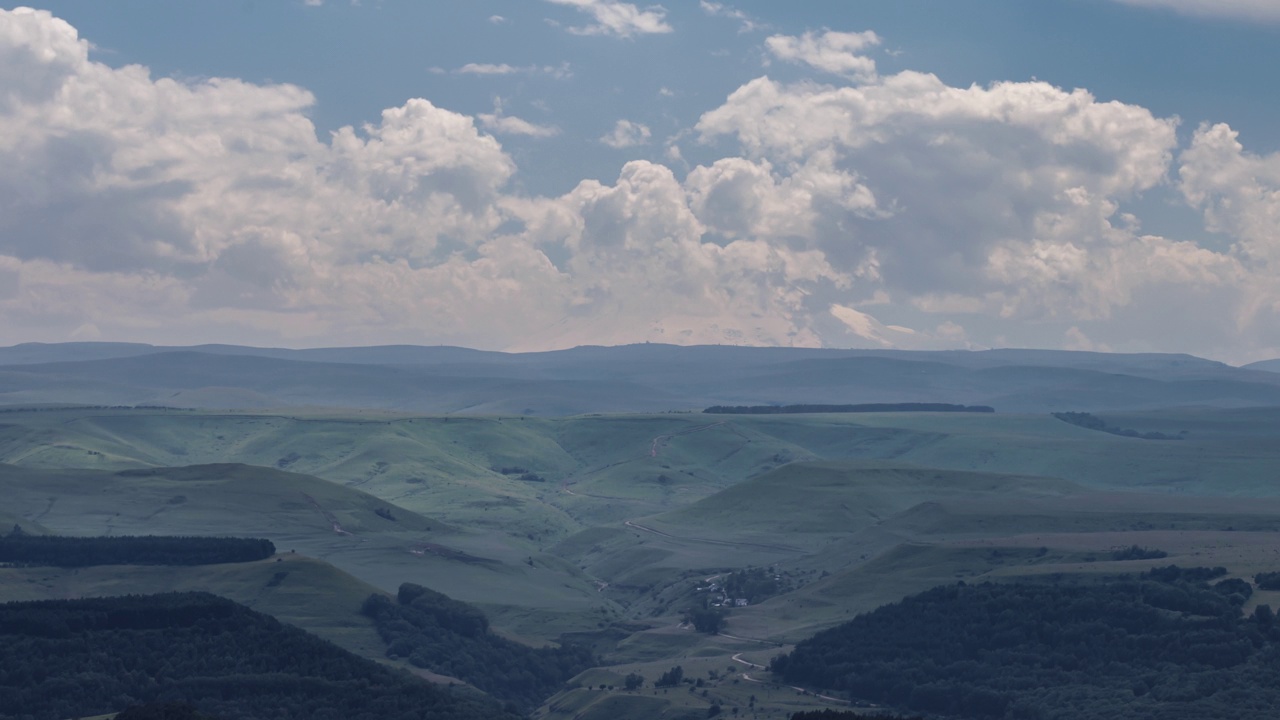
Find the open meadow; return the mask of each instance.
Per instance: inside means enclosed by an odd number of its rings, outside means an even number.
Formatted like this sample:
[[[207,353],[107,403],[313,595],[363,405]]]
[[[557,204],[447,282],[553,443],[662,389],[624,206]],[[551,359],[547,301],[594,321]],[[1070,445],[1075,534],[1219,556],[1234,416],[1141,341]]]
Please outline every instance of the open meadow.
[[[723,415],[677,413],[540,418],[516,416],[468,417],[306,410],[244,412],[53,407],[5,413],[0,430],[1,521],[29,532],[74,535],[225,535],[269,538],[281,554],[254,564],[170,568],[1,568],[0,597],[11,601],[198,589],[224,595],[386,663],[385,646],[359,607],[370,592],[393,593],[402,582],[418,583],[484,609],[499,634],[535,645],[569,640],[590,643],[607,665],[588,672],[542,708],[550,718],[679,717],[717,704],[761,717],[786,717],[792,710],[840,705],[777,685],[761,665],[814,632],[942,583],[1136,572],[1167,564],[1224,566],[1233,578],[1280,569],[1280,411],[1241,409],[1150,411],[1102,416],[1118,426],[1180,435],[1180,440],[1149,440],[1090,430],[1044,414],[926,413]],[[701,684],[658,689],[652,682],[676,664]],[[699,608],[725,614],[717,633],[699,632],[689,620]],[[1162,553],[1159,558],[1133,559],[1120,552],[1133,546]],[[624,678],[633,672],[646,678],[641,689],[625,690]],[[1261,591],[1248,606],[1280,600],[1280,592]]]

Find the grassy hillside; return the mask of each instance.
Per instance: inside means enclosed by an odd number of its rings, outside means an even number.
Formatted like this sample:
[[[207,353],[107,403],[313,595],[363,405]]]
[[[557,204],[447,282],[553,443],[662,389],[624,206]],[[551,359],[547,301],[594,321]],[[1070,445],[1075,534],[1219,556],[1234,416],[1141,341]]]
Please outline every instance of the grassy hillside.
[[[775,717],[795,695],[741,678],[750,669],[732,657],[754,658],[856,614],[941,583],[1060,573],[1097,574],[1150,565],[1152,561],[1113,559],[1111,551],[1133,545],[1161,549],[1180,564],[1221,563],[1239,578],[1275,568],[1280,519],[1280,409],[1097,412],[1109,425],[1185,437],[1176,441],[1140,440],[1079,427],[1047,415],[894,413],[725,417],[691,413],[540,418],[513,416],[466,417],[330,410],[240,412],[68,408],[3,412],[0,426],[0,495],[7,499],[0,523],[64,533],[211,533],[269,537],[285,555],[284,563],[144,577],[143,569],[0,572],[7,592],[33,597],[99,594],[132,582],[161,589],[207,589],[318,628],[351,647],[372,652],[368,627],[343,616],[356,587],[388,590],[413,581],[483,607],[498,632],[539,645],[569,633],[620,665],[599,671],[623,677],[634,668],[652,679],[676,663],[722,674],[717,690],[745,711],[751,688],[773,692]],[[571,691],[544,708],[552,717],[679,716],[706,710],[715,694],[608,690],[613,678]],[[681,623],[687,610],[712,601],[710,587],[750,567],[778,577],[778,592],[730,610],[724,637],[704,635]],[[1129,359],[1131,373],[1189,378],[1216,369],[1162,357]],[[290,550],[326,561],[352,577],[326,578],[321,564],[269,586],[279,568],[302,562]],[[965,356],[946,361],[969,372],[985,372],[987,360]],[[329,582],[348,588],[319,601],[314,618],[306,614]],[[770,359],[740,372],[769,371]],[[573,362],[597,363],[588,352]]]
[[[71,569],[39,567],[27,568],[0,568],[0,602],[200,591],[222,596],[301,628],[365,657],[382,659],[385,647],[369,619],[359,614],[360,605],[376,588],[324,562],[288,552],[262,562],[185,567],[111,566]]]
[[[855,533],[863,547],[855,557],[910,539],[946,537],[957,532],[1011,534],[1039,526],[1062,529],[1060,495],[1092,489],[1235,496],[1271,495],[1280,458],[1280,413],[1268,410],[1186,411],[1105,416],[1124,427],[1187,433],[1187,440],[1160,442],[1117,437],[1041,416],[899,413],[882,414],[713,417],[695,414],[561,418],[453,418],[314,412],[285,415],[119,409],[7,413],[0,431],[0,459],[28,468],[98,467],[115,507],[108,514],[83,495],[53,504],[75,533],[270,527],[279,546],[322,556],[387,590],[427,567],[445,569],[460,598],[492,606],[520,628],[564,627],[570,616],[634,597],[610,594],[620,587],[662,586],[681,572],[790,562],[819,573],[834,567],[804,558]],[[230,460],[250,465],[207,487],[216,498],[200,511],[169,500],[185,494],[172,479],[138,476],[124,484],[110,471]],[[20,514],[26,521],[43,522],[50,497],[74,496],[75,479],[55,494],[32,489]],[[516,579],[533,583],[517,605],[495,604]],[[956,501],[941,509],[928,503],[963,496],[993,512],[973,516]],[[1010,496],[1049,496],[1043,508],[1009,507]],[[303,494],[309,494],[353,536],[338,534]],[[376,515],[379,501],[392,510],[394,522]],[[1112,524],[1071,526],[1110,531]]]
[[[729,572],[756,565],[779,574],[788,591],[757,605],[732,610],[730,632],[784,642],[855,612],[958,578],[979,578],[991,574],[1037,574],[1052,566],[1056,572],[1106,572],[1098,568],[1133,562],[1111,558],[1111,550],[1182,537],[1170,550],[1188,561],[1203,554],[1245,571],[1273,560],[1254,545],[1240,546],[1245,539],[1280,532],[1280,500],[1101,493],[1062,480],[921,468],[894,462],[796,463],[746,481],[677,510],[575,535],[552,550],[611,584],[603,591],[632,613],[660,624],[676,622],[683,610],[701,601],[697,588]],[[1188,547],[1186,539],[1194,535],[1202,538]]]
[[[328,561],[366,582],[389,591],[405,581],[422,581],[439,586],[458,598],[483,605],[500,616],[510,612],[512,627],[527,627],[535,637],[553,637],[566,630],[596,625],[596,611],[611,612],[589,579],[554,558],[536,561],[528,549],[482,531],[463,531],[390,504],[361,491],[313,477],[273,469],[240,465],[212,465],[108,472],[84,470],[59,471],[0,466],[0,493],[6,497],[11,514],[62,534],[196,534],[268,537],[283,553],[292,550]]]
[[[845,534],[877,524],[920,503],[940,498],[1029,495],[1058,497],[1081,488],[1067,482],[1035,478],[926,468],[885,461],[831,461],[819,463],[793,463],[738,484],[715,495],[670,512],[643,520],[646,525],[659,529],[695,527],[721,538],[765,541],[770,538],[816,536]]]
[[[455,525],[503,532],[539,550],[585,528],[670,511],[786,463],[811,460],[892,459],[941,469],[1057,477],[1090,486],[1215,495],[1274,495],[1274,470],[1280,466],[1280,416],[1275,410],[1189,411],[1105,416],[1112,422],[1148,431],[1188,432],[1184,440],[1159,442],[1120,437],[1073,426],[1048,416],[926,414],[922,413],[737,417],[727,420],[698,415],[614,416],[553,419],[485,418],[431,418],[378,415],[343,417],[320,413],[251,415],[144,410],[62,411],[7,413],[0,434],[0,461],[31,467],[89,467],[117,469],[231,461],[306,473],[363,490],[384,500]],[[503,474],[500,469],[523,469],[543,482],[522,480],[526,473]]]
[[[1163,442],[1120,437],[1065,424],[1049,415],[914,413],[726,417],[678,414],[541,419],[508,417],[474,418],[277,413],[245,414],[119,409],[5,413],[0,431],[0,461],[27,466],[124,468],[232,461],[309,473],[392,497],[418,495],[433,480],[474,487],[476,483],[526,497],[544,490],[494,471],[503,467],[522,467],[544,478],[550,486],[568,482],[577,493],[662,504],[664,494],[677,504],[700,497],[704,486],[721,487],[795,460],[870,458],[902,460],[925,466],[1059,477],[1100,487],[1156,485],[1207,494],[1268,492],[1270,471],[1280,460],[1280,409],[1174,411],[1102,415],[1108,422],[1145,431],[1187,432],[1184,440]],[[672,482],[668,489],[644,487],[664,473]]]
[[[1046,415],[900,413],[847,416],[807,416],[794,419],[773,417],[735,420],[779,438],[788,439],[825,458],[860,457],[893,458],[928,467],[1054,477],[1100,488],[1120,488],[1213,495],[1274,495],[1280,488],[1272,482],[1280,462],[1280,409],[1243,409],[1231,410],[1166,411],[1159,413],[1100,414],[1110,422],[1144,430],[1189,431],[1184,441],[1154,441],[1121,437],[1073,426]]]

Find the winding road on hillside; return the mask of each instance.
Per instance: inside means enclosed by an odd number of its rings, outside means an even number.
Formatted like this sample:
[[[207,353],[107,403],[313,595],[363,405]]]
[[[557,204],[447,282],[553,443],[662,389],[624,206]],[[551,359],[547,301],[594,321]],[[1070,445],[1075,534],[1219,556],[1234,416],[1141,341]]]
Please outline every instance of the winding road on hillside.
[[[745,665],[753,669],[766,670],[766,666],[762,665],[746,660],[741,657],[742,653],[737,653],[730,657],[732,661]],[[848,700],[837,698],[816,693],[812,693],[813,696],[821,699],[846,705],[851,704]],[[743,680],[759,684],[776,685],[778,684],[750,677],[750,673],[744,672],[740,674]],[[807,694],[811,692],[801,687],[794,686],[783,686]],[[720,632],[720,636],[729,637],[735,637]],[[734,638],[737,639],[747,639],[745,638]]]
[[[755,638],[742,637],[721,632],[717,635],[730,639],[747,642],[751,642],[776,647],[783,647],[783,643]]]
[[[334,532],[338,534],[352,536],[352,533],[344,529],[338,520],[333,514],[326,510],[310,495],[305,493],[301,493],[304,498],[330,523]]]
[[[757,679],[752,677],[747,672],[741,673],[741,678],[746,681],[764,685],[771,685],[777,687],[785,687],[803,694],[808,695],[824,700],[844,705],[849,705],[853,704],[847,700],[815,693],[798,686],[788,686]]]

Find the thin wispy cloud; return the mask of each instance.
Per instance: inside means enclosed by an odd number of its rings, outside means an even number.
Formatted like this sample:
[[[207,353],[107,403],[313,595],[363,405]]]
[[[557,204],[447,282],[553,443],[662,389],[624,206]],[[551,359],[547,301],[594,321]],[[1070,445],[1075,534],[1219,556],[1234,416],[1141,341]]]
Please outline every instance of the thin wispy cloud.
[[[508,64],[474,63],[469,63],[454,71],[459,74],[494,75],[505,75],[537,72],[539,70],[538,66],[529,66],[519,67]]]
[[[633,147],[647,143],[651,137],[651,129],[643,124],[624,119],[620,119],[616,122],[614,127],[610,132],[599,138],[599,142],[616,149],[623,149]]]
[[[708,0],[700,0],[700,7],[706,14],[715,17],[721,17],[737,21],[740,25],[739,33],[747,33],[763,29],[767,26],[743,11],[729,6],[725,4]]]
[[[491,76],[528,75],[544,75],[559,79],[567,78],[572,76],[572,72],[568,63],[562,63],[558,65],[533,65],[515,66],[505,63],[468,63],[451,71],[440,68],[431,68],[432,72],[438,74],[451,73],[461,75]]]
[[[1132,6],[1170,10],[1187,15],[1201,17],[1212,17],[1272,23],[1280,23],[1280,0],[1114,0]]]
[[[548,138],[559,134],[560,130],[555,126],[535,124],[521,118],[504,114],[502,98],[494,98],[494,113],[480,113],[476,117],[482,127],[496,134],[522,136],[534,138]]]
[[[674,28],[666,22],[666,9],[657,5],[641,9],[636,4],[611,0],[546,0],[554,4],[572,7],[591,16],[594,22],[587,25],[566,27],[567,32],[580,35],[609,35],[626,38],[638,35],[671,33]]]
[[[559,129],[553,126],[538,125],[517,117],[483,113],[476,116],[483,127],[498,134],[517,135],[538,138],[547,138],[559,134]]]

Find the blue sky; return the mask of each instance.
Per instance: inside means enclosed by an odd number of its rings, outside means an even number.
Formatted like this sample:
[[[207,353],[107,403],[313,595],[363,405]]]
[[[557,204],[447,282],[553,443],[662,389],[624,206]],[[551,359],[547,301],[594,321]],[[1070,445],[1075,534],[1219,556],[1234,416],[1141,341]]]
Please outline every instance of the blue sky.
[[[1181,116],[1184,138],[1202,122],[1228,122],[1257,153],[1280,151],[1280,85],[1273,69],[1280,66],[1280,21],[1268,23],[1230,17],[1203,18],[1104,0],[1022,0],[853,2],[836,0],[790,4],[762,1],[724,4],[758,22],[761,29],[742,33],[742,21],[707,14],[696,1],[664,6],[671,33],[628,38],[572,36],[550,23],[582,24],[575,9],[525,1],[440,3],[330,0],[316,7],[297,0],[162,3],[151,0],[73,0],[39,4],[72,23],[99,48],[92,57],[110,65],[133,63],[149,66],[155,75],[182,77],[235,77],[255,82],[288,82],[310,89],[318,100],[310,114],[321,133],[377,120],[381,110],[415,96],[468,115],[493,111],[493,97],[502,96],[510,113],[558,125],[565,131],[558,143],[528,143],[539,168],[559,168],[557,185],[539,187],[544,171],[525,178],[533,189],[566,192],[583,176],[580,140],[598,138],[620,114],[669,133],[677,133],[743,83],[764,73],[791,80],[807,75],[801,68],[762,67],[761,39],[767,35],[815,30],[875,31],[886,40],[877,60],[882,72],[910,69],[931,72],[955,86],[1037,78],[1064,88],[1086,88],[1100,99],[1138,104],[1161,116]],[[457,69],[469,63],[567,68],[572,75],[561,82],[545,74],[502,76],[433,74],[430,68]],[[620,155],[601,152],[595,178],[615,176]],[[572,163],[555,162],[568,146],[579,146]],[[676,95],[658,96],[664,86]]]
[[[685,2],[651,6],[609,0],[431,3],[368,0],[191,2],[69,0],[0,15],[0,127],[11,139],[0,148],[0,282],[0,342],[96,339],[307,346],[406,342],[523,350],[643,341],[925,348],[1017,346],[1189,352],[1239,363],[1280,355],[1280,129],[1280,11],[1265,0],[980,0],[972,2]]]

